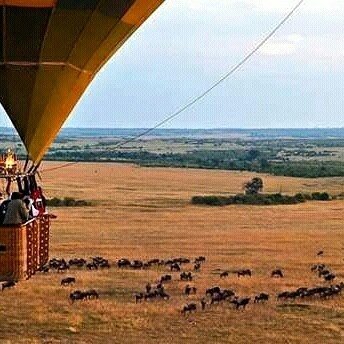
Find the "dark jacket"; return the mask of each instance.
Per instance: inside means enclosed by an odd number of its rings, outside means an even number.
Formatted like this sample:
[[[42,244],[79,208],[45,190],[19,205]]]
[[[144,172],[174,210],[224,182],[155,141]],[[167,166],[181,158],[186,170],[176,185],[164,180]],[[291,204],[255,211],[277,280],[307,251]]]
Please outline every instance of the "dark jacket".
[[[14,199],[9,202],[5,216],[3,224],[6,225],[16,225],[24,223],[28,220],[29,216],[29,213],[24,203],[21,199]]]

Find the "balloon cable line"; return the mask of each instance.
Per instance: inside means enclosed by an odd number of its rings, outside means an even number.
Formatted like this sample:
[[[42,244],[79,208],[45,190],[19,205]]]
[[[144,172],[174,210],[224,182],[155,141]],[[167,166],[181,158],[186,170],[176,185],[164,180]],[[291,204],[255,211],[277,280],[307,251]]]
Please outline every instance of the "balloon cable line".
[[[152,127],[145,130],[140,133],[117,144],[112,147],[111,150],[119,148],[138,139],[139,138],[148,134],[167,123],[174,119],[203,99],[217,87],[221,84],[236,72],[258,52],[276,33],[293,15],[306,0],[300,0],[282,19],[255,47],[236,64],[223,76],[203,92],[167,117]],[[82,161],[73,161],[75,162],[66,163],[60,166],[50,168],[41,170],[41,172],[45,172],[55,170],[76,164]]]

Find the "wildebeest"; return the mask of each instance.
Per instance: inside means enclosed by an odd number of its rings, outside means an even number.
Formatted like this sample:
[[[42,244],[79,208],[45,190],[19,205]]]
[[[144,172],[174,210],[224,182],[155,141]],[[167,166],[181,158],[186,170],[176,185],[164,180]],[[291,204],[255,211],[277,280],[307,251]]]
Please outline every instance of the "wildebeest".
[[[315,272],[319,272],[325,269],[325,264],[316,264],[311,267],[311,271]]]
[[[142,293],[138,293],[134,295],[135,297],[135,303],[139,303],[138,302],[143,300],[144,298],[144,294]]]
[[[194,263],[202,263],[206,261],[206,258],[203,256],[198,256],[200,257],[196,257],[194,261]]]
[[[148,293],[144,294],[144,298],[146,301],[149,300],[156,298],[158,296],[158,292],[155,290],[156,291],[152,291]]]
[[[203,297],[200,301],[201,305],[201,309],[204,310],[206,306],[206,301]]]
[[[322,251],[321,249],[319,252],[318,250],[317,256],[322,256],[324,253],[323,249]]]
[[[170,275],[163,275],[165,276],[161,276],[160,281],[160,283],[167,282],[172,280],[172,276]]]
[[[74,259],[70,259],[68,263],[71,266],[82,267],[86,264],[86,260],[82,258],[72,258]]]
[[[245,269],[241,270],[238,270],[237,273],[238,277],[243,276],[247,276],[251,277],[252,275],[252,271],[249,269]]]
[[[150,266],[152,265],[156,265],[160,264],[160,259],[156,258],[155,259],[151,259],[146,263]]]
[[[187,312],[191,313],[192,311],[196,311],[197,309],[197,305],[194,303],[189,303],[191,304],[186,304],[181,311],[182,314],[186,315]]]
[[[262,302],[270,300],[269,299],[269,295],[265,293],[260,293],[260,294],[255,296],[254,301],[254,303],[258,303],[262,301]]]
[[[246,306],[248,303],[249,305],[250,299],[251,298],[243,298],[241,299],[236,299],[231,302],[235,304],[235,308],[238,310],[241,306],[244,310]]]
[[[151,284],[149,283],[147,283],[145,287],[146,291],[146,293],[147,293],[151,292],[152,288]]]
[[[68,270],[69,270],[69,265],[67,263],[64,263],[60,264],[57,268],[57,272],[62,272]]]
[[[71,302],[72,303],[77,300],[84,300],[86,297],[84,293],[85,292],[79,291],[81,290],[78,290],[71,292],[69,297]]]
[[[84,293],[86,298],[89,299],[95,298],[98,299],[99,297],[99,293],[94,289],[88,289],[90,290],[86,290]]]
[[[130,267],[131,263],[130,260],[129,260],[126,258],[122,258],[117,261],[117,265],[119,268]]]
[[[194,271],[198,272],[199,270],[200,272],[201,264],[200,263],[196,263],[194,266]]]
[[[210,288],[206,290],[206,295],[208,295],[212,296],[216,293],[220,293],[221,291],[220,287],[216,286],[211,288]]]
[[[172,263],[170,267],[170,270],[173,271],[177,271],[177,272],[181,271],[180,265],[179,264],[175,262],[176,263]]]
[[[282,278],[284,277],[283,273],[281,269],[276,269],[272,271],[271,276],[272,277],[278,277]]]
[[[192,281],[193,277],[192,278],[192,274],[191,272],[185,273],[187,272],[182,272],[180,275],[180,279],[183,281]]]
[[[185,295],[189,296],[191,294],[196,294],[197,290],[197,288],[196,287],[192,287],[188,284],[185,288],[184,291]]]
[[[98,270],[98,266],[95,262],[91,262],[86,264],[86,268],[89,270]]]
[[[139,260],[135,260],[131,262],[130,267],[130,268],[135,269],[142,269],[144,265],[145,264],[141,261]]]
[[[229,272],[227,271],[223,271],[225,272],[220,273],[220,278],[228,277],[229,276]]]
[[[76,281],[77,280],[73,277],[67,277],[61,280],[61,284],[62,286],[66,286],[72,284],[74,284]]]
[[[1,286],[1,290],[4,291],[4,289],[8,289],[14,287],[16,284],[16,282],[12,281],[6,281],[4,282],[3,282]]]
[[[324,279],[326,281],[332,281],[336,278],[335,274],[331,273],[330,273],[326,275],[325,274]]]
[[[99,267],[100,268],[110,268],[110,264],[108,260],[104,259],[104,260],[100,262],[97,264]]]
[[[71,303],[72,303],[77,300],[97,299],[99,298],[99,295],[97,291],[93,289],[91,289],[89,290],[83,291],[77,290],[71,293],[70,294],[69,299],[70,297]]]
[[[162,288],[161,290],[157,290],[157,296],[159,296],[161,298],[165,300],[169,300],[170,299],[170,295],[166,293]]]
[[[318,276],[320,277],[330,274],[330,271],[327,269],[323,269],[325,270],[322,270],[318,272]]]

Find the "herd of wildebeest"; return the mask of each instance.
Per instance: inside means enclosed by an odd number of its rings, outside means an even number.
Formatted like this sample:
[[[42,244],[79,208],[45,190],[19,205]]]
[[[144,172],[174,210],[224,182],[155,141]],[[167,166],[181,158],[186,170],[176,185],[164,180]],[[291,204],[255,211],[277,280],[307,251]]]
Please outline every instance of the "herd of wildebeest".
[[[109,269],[113,267],[121,269],[143,270],[153,268],[164,271],[160,278],[143,286],[142,290],[134,293],[133,302],[138,303],[156,300],[169,300],[171,296],[166,287],[176,280],[186,282],[181,293],[187,297],[200,294],[194,283],[206,263],[206,257],[202,256],[192,259],[182,257],[164,260],[156,258],[146,261],[123,258],[114,263],[110,263],[108,259],[97,256],[88,260],[81,258],[74,258],[69,260],[53,258],[37,271],[44,274],[54,271],[58,273],[75,271],[81,269],[94,270]],[[335,282],[337,276],[329,267],[322,263],[316,263],[309,269],[322,280],[322,284],[314,287],[300,287],[295,290],[281,291],[276,296],[276,300],[291,301],[298,299],[304,300],[316,297],[323,300],[339,295],[344,288],[344,282]],[[206,289],[198,301],[190,302],[182,306],[180,310],[182,314],[191,313],[199,308],[203,310],[216,304],[225,303],[232,304],[235,309],[245,309],[249,303],[259,303],[268,302],[271,296],[265,292],[258,293],[253,296],[239,296],[233,289],[223,289],[215,284]],[[73,303],[78,300],[84,300],[99,299],[101,293],[92,288],[87,290],[75,290],[69,293],[69,302]],[[252,270],[247,268],[231,271],[218,271],[219,280],[226,278],[231,274],[236,274],[238,278],[250,278],[253,274]],[[77,283],[77,278],[69,276],[61,279],[60,287],[72,286]],[[286,273],[281,269],[271,270],[270,278],[284,278]],[[1,287],[2,291],[15,286],[16,281],[3,281]],[[322,256],[324,251],[319,251],[317,255]]]

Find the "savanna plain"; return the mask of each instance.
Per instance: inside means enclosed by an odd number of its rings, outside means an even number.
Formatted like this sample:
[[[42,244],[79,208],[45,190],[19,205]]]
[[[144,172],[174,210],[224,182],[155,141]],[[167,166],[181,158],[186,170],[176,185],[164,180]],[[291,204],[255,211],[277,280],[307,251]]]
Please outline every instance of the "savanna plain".
[[[344,294],[327,299],[315,298],[280,301],[276,300],[276,294],[285,290],[326,285],[311,269],[312,264],[325,263],[336,275],[336,283],[344,280],[344,200],[310,201],[295,205],[260,206],[236,205],[221,207],[210,207],[191,205],[190,198],[196,195],[228,195],[242,192],[243,183],[258,174],[213,170],[139,167],[134,165],[106,163],[83,163],[56,170],[48,170],[61,164],[50,162],[43,165],[43,187],[48,198],[69,196],[92,201],[93,207],[49,208],[57,217],[51,225],[50,257],[65,258],[102,256],[111,262],[110,269],[91,271],[74,268],[65,273],[39,273],[0,294],[0,343],[276,343],[342,343],[344,339]],[[193,272],[193,282],[180,281],[179,273],[173,272],[172,281],[164,285],[171,300],[152,300],[135,304],[134,293],[143,291],[147,282],[153,283],[170,270],[165,265],[142,270],[120,269],[115,264],[121,258],[148,260],[154,258],[165,259],[182,256],[192,259],[201,255],[207,258],[199,272]],[[281,192],[289,195],[298,192],[326,191],[332,194],[344,193],[344,178],[309,179],[260,175],[263,179],[266,192]],[[208,306],[202,312],[199,302],[208,287],[232,288],[238,295],[252,297],[262,292],[270,294],[270,300],[264,304],[249,304],[245,310],[236,310],[229,302]],[[95,288],[101,297],[97,300],[69,302],[69,295],[73,290]],[[237,277],[233,272],[221,280],[220,271],[232,271],[245,268],[252,269],[252,277]],[[184,304],[196,301],[198,308],[196,312],[184,316],[180,313]],[[74,286],[62,287],[59,282],[68,275],[77,278]],[[187,283],[197,287],[197,294],[186,297],[183,292]],[[284,278],[270,278],[271,271],[277,268],[284,270]],[[193,264],[183,265],[183,271],[192,271]],[[321,256],[316,255],[319,250],[325,253]]]

